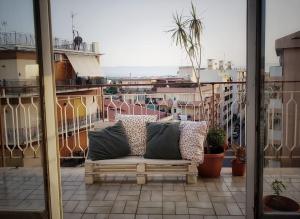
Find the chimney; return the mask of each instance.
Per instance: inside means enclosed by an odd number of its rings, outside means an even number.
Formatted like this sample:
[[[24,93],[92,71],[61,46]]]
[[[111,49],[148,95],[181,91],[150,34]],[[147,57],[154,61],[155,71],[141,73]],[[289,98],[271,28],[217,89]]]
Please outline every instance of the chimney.
[[[208,70],[212,70],[213,68],[213,59],[209,59],[207,60]]]
[[[92,52],[96,53],[100,53],[99,44],[98,42],[92,42]]]
[[[231,70],[232,68],[232,63],[233,62],[229,61],[227,63],[227,70]]]
[[[219,60],[219,70],[224,70],[224,61],[223,60]]]

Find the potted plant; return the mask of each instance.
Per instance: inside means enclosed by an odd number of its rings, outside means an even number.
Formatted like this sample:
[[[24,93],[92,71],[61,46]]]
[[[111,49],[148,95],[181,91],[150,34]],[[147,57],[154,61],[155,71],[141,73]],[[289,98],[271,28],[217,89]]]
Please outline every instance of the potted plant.
[[[225,131],[223,129],[219,128],[210,128],[207,134],[207,139],[206,137],[207,146],[203,149],[205,149],[204,158],[204,162],[198,166],[198,171],[200,176],[205,177],[219,177],[223,165],[224,155],[224,148],[226,137]]]
[[[293,200],[287,197],[279,195],[285,190],[286,190],[286,186],[282,181],[275,179],[271,184],[274,195],[270,195],[264,196],[263,201],[265,210],[269,211],[273,210],[286,211],[299,211],[299,204]]]
[[[234,149],[235,153],[235,157],[232,161],[232,175],[235,176],[243,176],[245,172],[246,155],[246,151],[245,147],[238,145],[233,145],[232,148]]]

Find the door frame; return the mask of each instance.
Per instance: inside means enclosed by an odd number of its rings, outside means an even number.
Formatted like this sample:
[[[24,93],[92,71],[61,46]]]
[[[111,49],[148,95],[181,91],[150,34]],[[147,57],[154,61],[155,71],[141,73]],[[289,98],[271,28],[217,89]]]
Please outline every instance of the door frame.
[[[247,121],[246,125],[247,165],[246,194],[246,218],[249,219],[255,218],[260,219],[288,219],[299,218],[299,214],[291,212],[280,212],[264,213],[262,200],[263,196],[263,174],[264,164],[263,166],[264,152],[263,147],[261,147],[261,143],[264,138],[264,132],[263,132],[265,124],[263,123],[264,117],[264,112],[261,110],[264,103],[263,101],[265,64],[265,42],[266,0],[247,0],[247,78],[246,82],[247,96],[247,104],[246,102],[247,111],[246,115]]]
[[[44,190],[45,209],[41,211],[37,210],[33,211],[14,211],[10,210],[6,211],[0,211],[0,217],[13,219],[16,218],[30,218],[34,219],[47,218],[53,218],[58,219],[63,218],[63,211],[61,195],[61,184],[58,141],[57,128],[56,106],[55,101],[56,96],[55,81],[53,63],[52,38],[51,28],[50,5],[50,0],[32,0],[33,6],[34,23],[37,60],[39,67],[39,81],[40,107],[42,134],[43,147],[41,147],[41,160],[43,172]]]
[[[259,176],[258,171],[259,167],[259,163],[257,163],[259,157],[258,150],[259,129],[257,128],[257,124],[259,124],[259,107],[260,93],[258,88],[260,88],[260,71],[261,39],[261,0],[247,0],[247,56],[246,61],[247,59],[246,91],[247,96],[246,99],[246,139],[247,167],[246,182],[246,218],[251,219],[256,218],[257,213],[258,189],[258,182]]]
[[[40,72],[41,98],[42,96],[41,102],[43,102],[41,111],[43,112],[43,124],[45,148],[45,166],[47,169],[45,172],[46,176],[48,196],[47,202],[49,211],[49,218],[63,218],[63,209],[62,205],[60,165],[60,160],[57,125],[56,106],[56,94],[55,79],[53,61],[52,31],[51,24],[51,11],[50,0],[34,0],[35,4],[35,17],[37,33],[37,39],[38,57],[41,62],[40,69],[39,67]]]

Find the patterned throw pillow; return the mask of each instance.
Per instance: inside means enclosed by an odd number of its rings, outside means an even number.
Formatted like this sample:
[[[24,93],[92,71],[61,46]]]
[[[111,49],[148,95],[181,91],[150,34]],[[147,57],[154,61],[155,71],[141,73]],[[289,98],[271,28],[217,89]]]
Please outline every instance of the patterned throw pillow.
[[[207,124],[205,121],[199,122],[186,121],[182,121],[180,124],[180,149],[181,155],[183,159],[190,160],[194,161],[199,164],[203,163],[204,157],[204,146],[203,146],[206,136]]]
[[[142,156],[145,154],[146,148],[147,131],[146,130],[146,123],[150,122],[154,122],[158,119],[156,115],[127,115],[117,114],[116,117],[116,121],[118,120],[122,121],[128,140],[131,150],[131,155],[137,155]]]

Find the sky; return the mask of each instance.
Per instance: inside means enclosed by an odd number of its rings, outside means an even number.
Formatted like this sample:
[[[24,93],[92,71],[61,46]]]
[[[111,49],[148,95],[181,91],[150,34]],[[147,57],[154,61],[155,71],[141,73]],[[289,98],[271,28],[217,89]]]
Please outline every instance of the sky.
[[[300,0],[266,0],[266,19],[265,28],[266,26],[265,35],[265,62],[266,66],[265,67],[266,71],[268,71],[269,67],[275,65],[279,65],[279,58],[276,54],[275,49],[275,40],[295,32],[300,31]]]
[[[100,65],[107,68],[112,67],[147,66],[151,68],[157,66],[167,68],[176,66],[189,65],[188,59],[182,50],[174,45],[170,36],[166,31],[173,27],[172,16],[175,12],[181,13],[185,16],[189,14],[191,0],[68,0],[51,0],[52,31],[53,36],[66,39],[72,39],[71,12],[75,12],[74,23],[76,28],[86,42],[99,42],[102,55]],[[244,67],[246,63],[246,0],[193,0],[199,15],[204,23],[202,47],[203,47],[203,64],[205,68],[207,58],[231,60],[236,67]],[[266,0],[267,4],[266,21],[266,63],[278,64],[278,58],[275,52],[275,40],[286,35],[300,30],[300,0]],[[0,0],[0,21],[7,21],[6,31],[33,32],[32,0]],[[5,29],[0,23],[0,29]]]
[[[172,15],[176,12],[181,13],[186,16],[190,13],[191,0],[91,0],[87,1],[69,0],[52,0],[52,9],[53,31],[54,35],[61,37],[71,37],[71,20],[70,15],[71,11],[77,13],[74,19],[75,26],[79,31],[84,39],[88,41],[98,41],[100,44],[101,52],[105,54],[102,59],[102,66],[169,66],[188,65],[189,63],[186,56],[181,49],[175,46],[171,39],[171,34],[166,32],[173,27]],[[203,60],[211,58],[231,60],[238,65],[245,65],[246,19],[246,0],[220,0],[216,1],[208,0],[193,1],[197,9],[199,15],[203,20],[204,24],[203,39]]]

